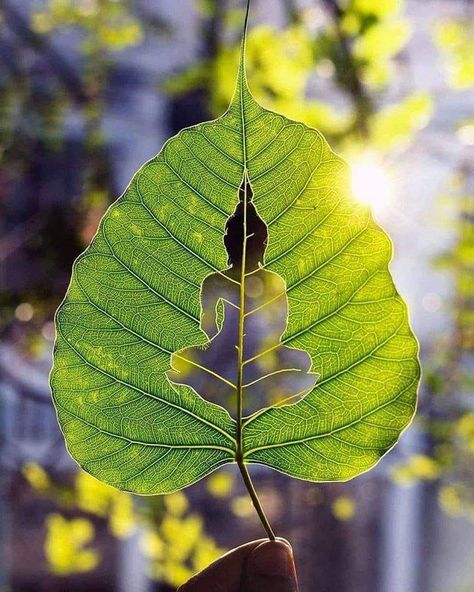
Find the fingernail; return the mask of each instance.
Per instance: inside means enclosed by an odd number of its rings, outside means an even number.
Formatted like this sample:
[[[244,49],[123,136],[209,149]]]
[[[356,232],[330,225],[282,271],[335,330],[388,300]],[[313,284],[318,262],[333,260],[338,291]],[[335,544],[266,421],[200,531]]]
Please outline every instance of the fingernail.
[[[292,552],[288,545],[280,541],[264,542],[252,552],[250,558],[252,571],[257,575],[279,577],[295,577],[295,571]]]

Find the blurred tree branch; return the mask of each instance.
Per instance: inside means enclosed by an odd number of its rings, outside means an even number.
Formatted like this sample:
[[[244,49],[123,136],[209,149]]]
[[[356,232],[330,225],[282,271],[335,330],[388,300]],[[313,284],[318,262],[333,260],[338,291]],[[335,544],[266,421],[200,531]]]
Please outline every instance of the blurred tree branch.
[[[358,67],[353,55],[351,48],[351,40],[344,32],[341,25],[345,12],[340,6],[338,0],[320,0],[332,18],[334,24],[337,37],[339,41],[339,51],[341,59],[341,64],[340,68],[336,70],[340,83],[347,88],[350,93],[356,109],[356,117],[354,125],[354,129],[360,133],[363,137],[368,137],[369,133],[368,126],[368,119],[373,112],[373,105],[370,97],[366,91],[358,73]]]
[[[301,20],[301,13],[299,9],[295,0],[284,0],[284,4],[286,12],[287,18],[290,24],[298,24]]]
[[[26,17],[21,14],[8,0],[0,0],[0,10],[4,17],[5,22],[12,32],[26,45],[34,49],[37,53],[41,54],[50,65],[53,73],[55,74],[76,104],[82,105],[88,102],[90,98],[80,78],[71,65],[63,57],[46,36],[40,34],[32,30]]]

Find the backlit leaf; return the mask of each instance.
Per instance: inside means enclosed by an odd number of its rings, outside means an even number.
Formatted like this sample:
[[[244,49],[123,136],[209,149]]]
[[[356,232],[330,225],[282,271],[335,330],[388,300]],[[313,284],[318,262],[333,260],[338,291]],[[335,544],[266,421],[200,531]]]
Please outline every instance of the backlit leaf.
[[[397,293],[387,268],[392,254],[390,239],[374,222],[369,210],[351,197],[347,164],[332,151],[319,132],[259,106],[247,87],[242,56],[235,95],[227,112],[221,118],[183,130],[137,172],[124,194],[108,210],[92,243],[74,264],[71,284],[56,317],[57,337],[51,383],[59,420],[71,454],[91,475],[119,488],[142,494],[169,493],[189,485],[228,462],[262,463],[293,476],[313,481],[348,480],[373,466],[394,444],[413,416],[419,375],[418,346],[408,324],[406,307]],[[260,274],[282,286],[289,313],[281,342],[246,358],[246,316],[235,345],[242,341],[240,370],[251,359],[265,358],[271,366],[270,352],[292,347],[310,359],[313,385],[299,400],[279,401],[246,417],[211,401],[208,395],[169,378],[173,358],[174,373],[185,378],[187,360],[183,353],[204,346],[210,348],[200,291],[206,278],[226,278],[228,256],[223,240],[227,223],[240,199],[249,212],[251,200],[268,231],[268,244]],[[246,273],[234,282],[242,295],[237,316],[244,315],[251,282]],[[242,383],[210,370],[225,388],[236,387],[237,399],[242,399]],[[228,310],[220,299],[215,322],[218,331],[226,325]]]

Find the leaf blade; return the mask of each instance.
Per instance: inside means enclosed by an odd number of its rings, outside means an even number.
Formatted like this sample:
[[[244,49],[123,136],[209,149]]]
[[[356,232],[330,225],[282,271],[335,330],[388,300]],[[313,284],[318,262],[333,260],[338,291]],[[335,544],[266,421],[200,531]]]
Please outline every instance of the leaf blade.
[[[226,255],[222,242],[225,224],[235,207],[242,176],[248,170],[256,208],[268,227],[269,243],[264,267],[285,279],[289,309],[288,326],[281,343],[307,352],[320,378],[314,389],[299,402],[261,410],[244,421],[242,429],[244,461],[263,464],[296,477],[311,480],[347,480],[373,466],[394,444],[414,414],[419,373],[418,347],[408,323],[406,308],[396,291],[388,270],[392,245],[383,231],[374,223],[368,210],[351,200],[346,163],[333,153],[319,132],[258,106],[247,87],[242,57],[235,96],[227,112],[219,119],[183,130],[135,175],[123,196],[106,213],[94,241],[75,264],[71,285],[56,318],[58,333],[51,383],[59,420],[72,456],[91,474],[113,485],[138,493],[167,493],[189,485],[224,464],[236,461],[239,427],[224,409],[203,399],[192,388],[171,384],[166,377],[172,354],[189,345],[205,345],[207,337],[200,328],[200,290],[205,277],[226,268]]]

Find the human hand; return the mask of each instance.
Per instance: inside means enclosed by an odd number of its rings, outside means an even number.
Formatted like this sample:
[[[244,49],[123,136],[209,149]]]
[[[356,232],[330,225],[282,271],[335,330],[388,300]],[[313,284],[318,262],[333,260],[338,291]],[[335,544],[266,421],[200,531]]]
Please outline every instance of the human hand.
[[[220,558],[179,588],[178,592],[298,592],[298,586],[292,550],[290,544],[281,539],[274,541],[263,539],[248,543],[232,550]]]

